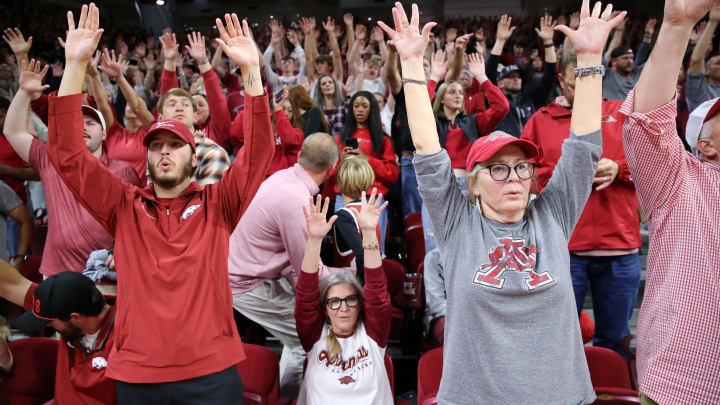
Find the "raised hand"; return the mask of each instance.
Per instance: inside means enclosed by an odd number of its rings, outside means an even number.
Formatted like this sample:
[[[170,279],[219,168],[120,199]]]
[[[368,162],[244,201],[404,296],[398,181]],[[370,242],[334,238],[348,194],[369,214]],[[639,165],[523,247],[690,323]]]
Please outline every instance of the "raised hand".
[[[366,194],[363,190],[361,197],[361,211],[359,212],[354,208],[349,208],[356,216],[358,224],[363,231],[364,232],[374,232],[378,224],[381,212],[387,207],[388,203],[387,201],[381,204],[382,198],[382,194],[376,195],[377,189],[373,188],[370,197],[366,198]]]
[[[352,27],[353,22],[354,18],[352,14],[350,13],[345,13],[343,17],[343,22],[344,22],[346,26],[348,26]]]
[[[461,51],[461,52],[465,50],[469,41],[473,34],[464,34],[456,39],[455,42],[455,52]]]
[[[618,25],[614,27],[614,30],[618,32],[624,31],[626,22],[628,20],[624,19],[618,24]],[[615,10],[613,11],[612,11],[609,19],[607,20],[611,20],[615,18],[616,16],[620,14],[620,11]],[[578,28],[579,26],[579,21],[578,23]],[[577,26],[576,28],[573,29],[577,29]]]
[[[552,16],[547,15],[540,18],[540,29],[535,28],[537,35],[544,41],[553,41],[555,23],[553,20]]]
[[[583,0],[581,11],[581,19],[579,29],[573,30],[566,26],[558,26],[554,28],[560,31],[567,36],[572,43],[577,55],[601,55],[609,34],[612,29],[622,21],[627,13],[623,11],[611,20],[607,21],[601,17],[601,3],[596,3],[591,14],[589,6],[589,0]],[[610,3],[602,14],[602,17],[609,18],[612,11],[612,6]]]
[[[165,60],[175,60],[178,55],[178,45],[175,34],[167,32],[160,36],[159,38],[162,48],[163,53]]]
[[[288,30],[286,36],[289,42],[295,47],[299,46],[299,40],[295,31],[291,29],[292,30]]]
[[[329,16],[328,15],[326,22],[322,22],[323,28],[330,34],[334,33],[335,25],[335,21]]]
[[[663,24],[667,24],[671,26],[677,26],[691,28],[713,8],[716,4],[716,0],[666,0],[664,10]]]
[[[443,76],[447,71],[446,56],[446,52],[442,50],[438,50],[432,55],[431,62],[431,77],[436,81],[443,77]]]
[[[649,19],[645,27],[645,36],[652,37],[655,31],[655,27],[658,19],[652,18],[650,19]]]
[[[101,51],[97,50],[95,53],[94,57],[89,61],[87,67],[86,74],[92,77],[96,77],[99,73],[98,68],[98,64],[100,60],[101,56]]]
[[[26,42],[22,33],[17,27],[13,29],[9,28],[5,29],[2,37],[5,41],[10,47],[12,51],[15,55],[22,54],[27,54],[31,48],[32,44],[33,37],[31,35]]]
[[[129,66],[129,61],[123,60],[123,56],[121,53],[116,59],[115,50],[110,51],[106,48],[103,52],[102,57],[102,63],[99,67],[102,71],[109,75],[110,77],[117,78],[125,74]]]
[[[55,77],[62,77],[64,73],[64,66],[62,62],[58,60],[53,64],[52,69],[52,76]]]
[[[478,53],[474,53],[467,56],[467,61],[469,69],[478,82],[482,84],[483,82],[487,80],[484,57]]]
[[[65,55],[66,63],[77,62],[85,64],[91,59],[103,32],[103,29],[99,28],[99,11],[93,2],[88,5],[83,5],[81,11],[77,27],[76,28],[72,11],[68,11],[67,15],[68,25],[68,32],[65,41]]]
[[[337,217],[336,214],[332,216],[329,221],[326,219],[328,208],[330,204],[329,197],[327,197],[323,200],[321,195],[317,195],[314,204],[311,196],[309,206],[302,207],[305,216],[308,235],[310,239],[323,239],[324,237],[330,230]]]
[[[300,21],[300,25],[304,35],[307,36],[311,34],[315,24],[314,18],[310,18],[302,17]]]
[[[378,27],[377,26],[372,28],[370,37],[370,41],[379,43],[384,41],[384,36],[382,30]]]
[[[506,42],[511,36],[516,28],[515,26],[512,26],[512,18],[506,15],[502,15],[500,20],[498,24],[496,35],[496,40]]]
[[[421,32],[419,28],[419,11],[416,4],[412,4],[412,15],[409,22],[401,3],[397,2],[392,10],[395,28],[394,30],[381,21],[378,21],[378,25],[384,30],[395,44],[401,60],[407,60],[417,58],[422,58],[428,42],[430,30],[437,24],[433,22],[429,22],[425,24]]]
[[[573,12],[570,16],[569,27],[574,30],[578,30],[580,23],[580,12],[576,11],[577,12]]]
[[[19,80],[19,88],[31,95],[37,93],[39,93],[49,88],[49,85],[43,85],[42,81],[49,68],[48,64],[42,67],[40,62],[33,59],[28,63],[24,60],[21,61],[21,68]]]
[[[259,66],[259,56],[254,41],[251,39],[247,21],[243,20],[241,25],[236,14],[235,13],[231,14],[225,14],[225,24],[217,17],[216,24],[221,37],[215,40],[221,47],[224,53],[238,65],[242,69],[247,69],[253,67]]]
[[[198,63],[204,60],[207,61],[207,56],[205,42],[205,37],[197,32],[193,32],[190,34],[188,34],[188,41],[189,45],[186,45],[185,48],[193,59]]]
[[[362,24],[358,24],[355,29],[355,35],[357,40],[365,39],[367,31],[367,27],[366,26]]]

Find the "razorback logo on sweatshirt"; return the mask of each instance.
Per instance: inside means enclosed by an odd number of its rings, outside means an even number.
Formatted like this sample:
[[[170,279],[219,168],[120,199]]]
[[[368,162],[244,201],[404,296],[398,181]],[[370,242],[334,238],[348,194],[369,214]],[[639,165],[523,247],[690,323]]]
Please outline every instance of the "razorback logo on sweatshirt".
[[[355,382],[355,378],[354,380],[351,376],[344,376],[338,379],[341,385],[348,385],[353,382]]]
[[[516,240],[509,237],[498,239],[499,246],[489,252],[489,257],[490,263],[481,265],[478,269],[474,276],[473,283],[483,286],[498,289],[502,289],[506,278],[503,276],[506,271],[513,271],[526,274],[525,282],[528,289],[533,290],[537,288],[554,282],[553,277],[547,272],[537,273],[535,269],[537,250],[536,246],[532,243],[529,247],[525,247],[525,239],[520,239]]]

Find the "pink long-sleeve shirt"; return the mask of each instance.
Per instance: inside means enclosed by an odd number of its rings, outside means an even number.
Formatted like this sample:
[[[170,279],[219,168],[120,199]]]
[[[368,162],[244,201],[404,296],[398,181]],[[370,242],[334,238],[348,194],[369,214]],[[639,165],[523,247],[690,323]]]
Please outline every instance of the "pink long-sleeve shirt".
[[[228,264],[231,288],[234,295],[249,291],[261,284],[267,279],[287,278],[294,286],[300,270],[308,237],[303,207],[308,205],[311,197],[319,192],[319,186],[305,169],[298,162],[294,166],[277,172],[262,183],[256,195],[230,238]],[[320,268],[321,276],[330,271],[321,263]]]

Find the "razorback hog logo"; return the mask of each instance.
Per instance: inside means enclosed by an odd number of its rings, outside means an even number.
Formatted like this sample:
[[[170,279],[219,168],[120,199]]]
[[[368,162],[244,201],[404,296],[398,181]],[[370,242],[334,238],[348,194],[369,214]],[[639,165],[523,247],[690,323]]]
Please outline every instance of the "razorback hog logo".
[[[554,282],[553,277],[547,272],[537,273],[535,269],[537,250],[534,244],[529,247],[524,247],[525,239],[515,240],[508,237],[497,239],[500,244],[496,249],[489,252],[490,263],[481,265],[476,273],[473,282],[484,286],[498,289],[502,289],[506,279],[502,276],[505,271],[514,271],[527,274],[525,281],[529,290],[533,290],[538,287]]]
[[[326,368],[331,366],[340,367],[343,372],[354,367],[361,362],[361,361],[369,356],[368,350],[362,345],[357,351],[356,355],[350,357],[349,359],[345,360],[342,359],[341,355],[337,355],[331,359],[329,358],[329,354],[326,350],[322,350],[318,355],[318,359],[321,363],[324,362]]]
[[[344,376],[339,379],[338,379],[341,385],[348,385],[351,383],[357,381],[350,376]]]

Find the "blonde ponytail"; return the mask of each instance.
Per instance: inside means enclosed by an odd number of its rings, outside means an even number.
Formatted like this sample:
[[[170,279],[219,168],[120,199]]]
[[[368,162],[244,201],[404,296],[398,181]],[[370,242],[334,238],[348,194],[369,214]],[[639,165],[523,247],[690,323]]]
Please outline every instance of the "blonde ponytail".
[[[342,348],[333,331],[331,326],[330,328],[327,337],[326,336],[327,342],[326,347],[328,351],[328,358],[333,361],[340,352],[341,352]]]

